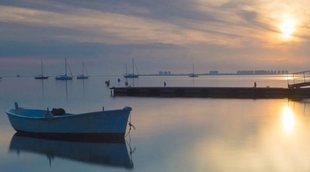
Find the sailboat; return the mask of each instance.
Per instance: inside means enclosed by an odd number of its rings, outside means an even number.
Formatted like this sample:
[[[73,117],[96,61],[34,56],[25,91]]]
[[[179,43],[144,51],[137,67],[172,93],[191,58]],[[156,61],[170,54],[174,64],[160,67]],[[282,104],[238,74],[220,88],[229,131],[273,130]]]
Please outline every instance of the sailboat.
[[[187,76],[192,77],[198,77],[198,74],[196,74],[194,68],[194,63],[193,65],[193,73],[191,73]]]
[[[82,63],[82,74],[78,75],[77,78],[78,79],[88,79],[89,75],[88,77],[88,74],[85,75],[84,73],[85,69],[85,65],[83,61]],[[86,73],[87,73],[87,72],[86,71]]]
[[[132,73],[128,73],[127,70],[127,64],[126,67],[126,73],[124,74],[124,78],[137,78],[140,76],[137,74],[135,74],[134,68],[135,70],[134,59],[132,59]]]
[[[54,78],[57,80],[72,80],[72,74],[69,76],[67,73],[67,60],[65,57],[65,74],[63,75],[59,75]]]
[[[44,76],[43,73],[43,62],[41,58],[41,74],[39,74],[39,75],[34,77],[35,79],[39,79],[43,80],[44,79],[48,79],[48,76]]]

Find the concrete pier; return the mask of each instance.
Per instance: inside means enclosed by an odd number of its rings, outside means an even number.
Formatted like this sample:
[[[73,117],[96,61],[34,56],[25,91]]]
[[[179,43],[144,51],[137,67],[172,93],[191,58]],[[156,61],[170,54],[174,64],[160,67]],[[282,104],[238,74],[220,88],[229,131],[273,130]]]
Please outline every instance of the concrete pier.
[[[260,87],[255,87],[257,88],[251,87],[112,87],[111,90],[111,96],[121,96],[144,97],[190,97],[213,98],[237,98],[260,99],[267,99],[290,98],[296,99],[305,98],[310,98],[310,88],[282,88]]]

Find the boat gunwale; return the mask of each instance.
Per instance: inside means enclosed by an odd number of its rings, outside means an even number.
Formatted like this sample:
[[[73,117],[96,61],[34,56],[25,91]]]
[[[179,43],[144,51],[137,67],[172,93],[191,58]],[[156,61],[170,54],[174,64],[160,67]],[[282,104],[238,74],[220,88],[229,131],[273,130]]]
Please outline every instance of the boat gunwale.
[[[73,117],[77,117],[80,116],[93,114],[101,112],[106,112],[123,111],[129,111],[129,113],[132,109],[133,108],[127,106],[121,109],[110,110],[98,111],[83,113],[76,114],[68,113],[64,114],[66,115],[54,115],[49,111],[52,115],[47,117],[48,116],[44,116],[38,117],[36,116],[20,115],[16,113],[12,112],[13,111],[17,109],[9,109],[11,110],[4,112],[9,116],[13,116],[22,118],[31,119],[52,119]],[[42,111],[42,113],[47,112],[47,110],[35,109],[18,108],[21,110],[29,110]]]

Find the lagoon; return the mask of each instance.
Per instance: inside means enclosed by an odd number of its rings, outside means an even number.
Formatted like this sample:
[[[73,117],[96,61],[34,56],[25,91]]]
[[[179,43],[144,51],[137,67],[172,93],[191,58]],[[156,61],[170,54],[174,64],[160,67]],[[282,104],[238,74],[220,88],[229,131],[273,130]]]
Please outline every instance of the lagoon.
[[[117,84],[117,77],[91,77],[87,80],[57,81],[51,78],[42,82],[31,78],[3,78],[0,82],[0,136],[0,165],[1,171],[77,171],[109,171],[113,172],[124,171],[144,172],[171,171],[213,171],[217,172],[228,171],[310,171],[310,158],[308,149],[310,142],[310,104],[306,101],[294,101],[286,99],[263,99],[259,100],[249,99],[221,99],[199,98],[145,98],[123,97],[110,97],[110,91],[105,85],[105,80],[111,80],[111,86],[123,86],[124,80]],[[16,100],[21,106],[33,108],[61,107],[72,113],[77,113],[98,110],[103,106],[107,109],[121,108],[128,105],[133,108],[131,119],[136,128],[125,137],[125,142],[119,143],[107,142],[103,143],[73,142],[54,140],[44,140],[14,136],[15,132],[11,127],[5,114],[6,110],[12,108]],[[257,82],[258,87],[272,86],[277,87],[284,87],[288,84],[283,76],[205,76],[196,78],[180,77],[140,77],[137,81],[129,80],[130,86],[162,86],[163,82],[167,82],[167,86],[252,86],[253,82]]]

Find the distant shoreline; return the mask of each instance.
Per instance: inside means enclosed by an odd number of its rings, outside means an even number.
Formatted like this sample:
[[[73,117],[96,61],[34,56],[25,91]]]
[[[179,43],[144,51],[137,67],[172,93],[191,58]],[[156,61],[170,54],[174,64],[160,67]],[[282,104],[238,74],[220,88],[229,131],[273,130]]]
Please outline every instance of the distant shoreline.
[[[230,75],[245,76],[272,76],[285,75],[289,75],[292,73],[282,74],[245,74],[229,73],[225,73],[213,74],[205,73],[201,74],[195,73],[199,76],[217,76]],[[139,74],[139,76],[189,76],[189,74],[171,74],[167,75],[155,74]]]
[[[246,74],[228,73],[221,73],[217,74],[201,73],[203,74],[196,73],[196,75],[201,76],[276,76],[287,75],[291,75],[294,73],[280,74]],[[191,73],[187,74],[171,74],[167,75],[155,74],[137,74],[140,76],[148,76],[163,77],[184,76],[189,77],[189,76]],[[0,78],[32,78],[36,76],[34,75],[21,75],[17,76],[11,75],[2,75],[4,76],[0,76]],[[123,75],[107,75],[99,74],[95,74],[93,75],[89,75],[89,77],[123,77]],[[54,77],[57,75],[48,75],[48,77]],[[78,75],[73,75],[74,77]]]

